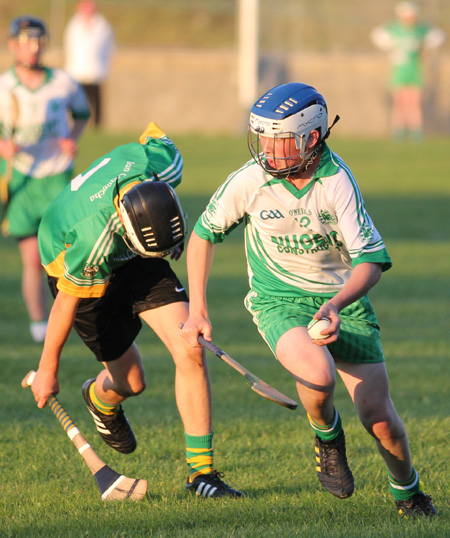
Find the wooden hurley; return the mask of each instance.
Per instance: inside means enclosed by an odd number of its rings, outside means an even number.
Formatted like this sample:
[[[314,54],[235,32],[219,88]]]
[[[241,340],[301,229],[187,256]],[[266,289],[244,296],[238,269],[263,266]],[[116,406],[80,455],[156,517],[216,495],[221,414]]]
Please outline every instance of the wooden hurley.
[[[98,456],[83,436],[66,411],[55,396],[50,396],[47,403],[84,460],[96,480],[98,486],[103,500],[122,500],[126,499],[137,500],[143,499],[147,491],[147,481],[143,479],[139,479],[129,478],[116,472],[104,463],[102,459]],[[31,370],[25,377],[21,383],[24,388],[31,386],[36,372]]]

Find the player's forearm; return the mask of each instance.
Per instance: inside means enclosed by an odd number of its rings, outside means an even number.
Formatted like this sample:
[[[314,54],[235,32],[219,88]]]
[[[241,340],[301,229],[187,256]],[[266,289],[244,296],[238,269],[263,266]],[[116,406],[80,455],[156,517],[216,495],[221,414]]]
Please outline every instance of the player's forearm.
[[[74,120],[70,135],[70,136],[74,141],[78,141],[82,133],[88,122],[89,121],[82,119],[84,120]]]
[[[351,276],[345,286],[328,302],[337,308],[338,312],[362,297],[367,294],[374,285],[379,281],[382,272],[380,264],[368,263],[363,263],[356,266],[353,271]]]
[[[207,316],[207,305],[206,292],[207,284],[213,261],[214,253],[214,245],[208,241],[201,238],[194,232],[192,232],[187,249],[187,263],[190,303],[190,315],[198,315]]]
[[[59,291],[51,310],[48,322],[47,332],[41,359],[38,368],[57,375],[61,353],[65,343],[69,335],[75,316],[76,311],[80,298],[71,296]]]

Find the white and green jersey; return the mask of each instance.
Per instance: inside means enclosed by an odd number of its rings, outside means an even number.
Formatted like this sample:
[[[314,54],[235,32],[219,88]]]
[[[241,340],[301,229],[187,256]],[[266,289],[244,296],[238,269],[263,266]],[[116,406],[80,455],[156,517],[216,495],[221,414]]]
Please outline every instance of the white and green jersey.
[[[14,113],[11,93],[17,101],[17,117],[15,123],[14,141],[22,149],[15,155],[13,166],[19,173],[38,179],[56,175],[61,173],[73,167],[73,161],[71,157],[61,152],[56,139],[69,136],[71,129],[69,121],[69,114],[74,119],[88,119],[90,115],[89,105],[84,91],[79,84],[75,81],[65,72],[59,69],[45,69],[46,78],[43,84],[36,89],[32,90],[21,83],[16,74],[15,69],[12,68],[0,76],[0,136],[7,139],[11,137]]]
[[[213,243],[222,242],[227,234],[242,221],[245,225],[245,241],[250,285],[253,292],[285,297],[312,296],[332,296],[341,289],[348,280],[354,266],[363,262],[381,263],[384,271],[392,265],[383,241],[366,211],[359,188],[350,170],[342,160],[325,145],[318,168],[311,182],[300,191],[283,179],[275,179],[253,161],[249,161],[239,170],[231,175],[212,197],[208,206],[197,222],[194,229],[197,235]]]
[[[68,294],[83,298],[100,297],[104,295],[113,270],[119,267],[135,256],[128,248],[123,239],[124,230],[120,222],[117,207],[119,191],[121,197],[137,183],[147,180],[155,180],[155,176],[174,187],[180,184],[183,166],[181,155],[171,140],[152,122],[140,138],[141,142],[122,145],[97,160],[84,172],[76,177],[50,205],[43,218],[38,233],[39,249],[43,265],[49,275],[58,278],[58,289]]]

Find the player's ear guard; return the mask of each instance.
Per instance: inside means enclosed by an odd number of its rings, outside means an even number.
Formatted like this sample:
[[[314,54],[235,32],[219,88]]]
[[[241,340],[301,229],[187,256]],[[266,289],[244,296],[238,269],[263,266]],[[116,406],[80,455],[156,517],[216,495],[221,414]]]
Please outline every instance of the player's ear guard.
[[[164,182],[148,180],[137,185],[128,191],[119,202],[119,208],[125,230],[124,239],[129,249],[143,257],[156,257],[161,258],[166,256],[175,249],[183,244],[187,232],[185,216],[178,198],[173,188]]]

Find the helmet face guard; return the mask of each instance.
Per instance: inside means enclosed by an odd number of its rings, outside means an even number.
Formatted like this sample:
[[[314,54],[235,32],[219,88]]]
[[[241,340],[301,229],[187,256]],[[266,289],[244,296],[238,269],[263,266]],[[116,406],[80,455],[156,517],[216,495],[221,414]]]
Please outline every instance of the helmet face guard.
[[[262,168],[273,176],[279,178],[287,178],[306,169],[318,153],[328,132],[328,119],[326,101],[313,87],[299,83],[291,83],[275,87],[257,101],[251,111],[248,132],[248,147],[253,158]],[[319,134],[319,141],[312,150],[308,150],[307,143],[312,130],[317,130]],[[282,145],[289,148],[289,152],[283,151],[281,157],[276,149]],[[264,137],[264,144],[260,139]]]
[[[125,231],[123,238],[129,249],[140,256],[160,258],[164,257],[183,244],[186,233],[186,220],[178,198],[174,190],[167,183],[148,180],[137,185],[128,191],[118,203],[120,213]]]

